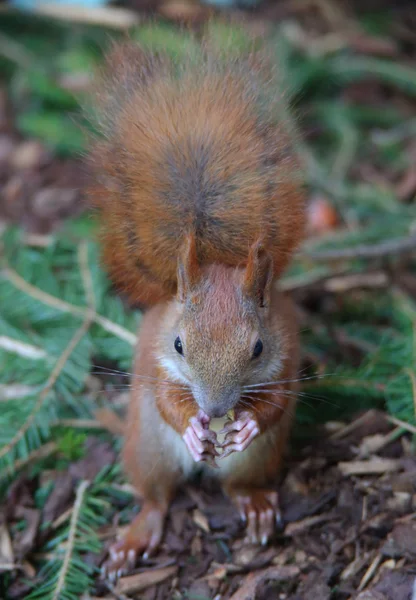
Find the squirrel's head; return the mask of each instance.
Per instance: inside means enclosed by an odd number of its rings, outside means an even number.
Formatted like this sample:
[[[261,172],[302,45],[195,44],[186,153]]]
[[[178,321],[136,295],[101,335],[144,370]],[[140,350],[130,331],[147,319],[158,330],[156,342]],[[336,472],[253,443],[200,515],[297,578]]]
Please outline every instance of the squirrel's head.
[[[284,333],[278,331],[269,309],[273,276],[272,260],[259,242],[251,247],[245,268],[232,268],[218,265],[202,268],[198,262],[194,238],[189,237],[179,259],[177,299],[173,305],[174,309],[168,312],[166,325],[161,342],[159,360],[171,379],[189,385],[196,402],[210,417],[222,417],[240,402],[249,401],[250,392],[243,389],[248,385],[271,380],[282,368],[284,345]]]

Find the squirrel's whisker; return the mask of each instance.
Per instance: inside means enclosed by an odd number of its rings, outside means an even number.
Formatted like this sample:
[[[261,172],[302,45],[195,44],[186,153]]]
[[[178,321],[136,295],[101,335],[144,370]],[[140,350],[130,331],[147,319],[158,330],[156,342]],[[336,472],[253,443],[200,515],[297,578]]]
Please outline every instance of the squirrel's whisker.
[[[140,379],[153,382],[159,384],[163,384],[178,388],[185,389],[189,389],[189,386],[168,380],[163,380],[153,376],[137,374],[133,373],[114,370],[102,368],[104,370],[96,371],[92,371],[91,374],[101,374],[103,373],[117,375],[125,377],[130,377],[136,379]]]
[[[248,385],[243,387],[243,389],[251,390],[259,387],[274,386],[283,384],[288,383],[293,383],[311,380],[322,379],[320,378],[329,377],[335,374],[330,373],[328,374],[318,375],[298,378],[290,379],[282,379],[273,381],[261,382],[254,384]]]

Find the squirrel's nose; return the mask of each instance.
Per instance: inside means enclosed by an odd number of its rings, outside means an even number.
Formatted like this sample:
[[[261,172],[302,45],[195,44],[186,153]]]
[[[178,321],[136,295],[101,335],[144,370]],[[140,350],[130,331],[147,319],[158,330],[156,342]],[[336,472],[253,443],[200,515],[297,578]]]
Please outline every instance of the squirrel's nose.
[[[223,417],[227,413],[229,409],[218,406],[212,405],[214,406],[207,407],[205,410],[207,414],[210,418],[219,418]]]
[[[220,418],[226,415],[229,410],[233,409],[240,399],[241,393],[239,389],[228,389],[220,393],[215,393],[201,394],[201,396],[196,398],[199,405],[210,418]]]

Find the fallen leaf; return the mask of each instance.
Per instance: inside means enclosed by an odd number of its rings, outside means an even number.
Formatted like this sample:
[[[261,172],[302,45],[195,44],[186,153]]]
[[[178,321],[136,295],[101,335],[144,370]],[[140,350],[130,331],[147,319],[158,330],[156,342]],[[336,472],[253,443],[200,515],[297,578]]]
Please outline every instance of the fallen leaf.
[[[74,482],[70,472],[65,472],[58,475],[54,481],[54,486],[43,508],[43,524],[51,523],[63,513],[64,513],[71,503],[74,493]]]
[[[122,578],[118,581],[116,588],[117,593],[124,594],[135,593],[162,582],[176,574],[178,570],[177,565],[160,569],[147,571],[130,576]]]
[[[110,443],[99,441],[96,438],[90,437],[86,440],[85,446],[86,452],[86,456],[71,465],[69,469],[70,474],[77,480],[93,480],[103,468],[114,463],[116,460],[116,455]]]
[[[13,545],[16,556],[20,559],[25,556],[34,548],[41,520],[41,511],[37,509],[20,506],[16,512],[16,517],[25,519],[26,523],[25,529],[14,536]]]
[[[245,578],[241,586],[232,596],[229,600],[255,600],[257,588],[264,582],[269,581],[282,581],[294,578],[299,575],[300,571],[297,566],[278,566],[280,567],[272,566],[274,567],[269,567],[260,571],[251,573]]]
[[[412,557],[416,557],[416,523],[400,523],[395,526],[383,547],[382,551],[384,555],[396,558],[406,555]]]
[[[379,598],[375,597],[374,600],[400,600],[404,599],[415,600],[415,578],[413,574],[409,573],[405,573],[395,570],[393,571],[388,571],[374,587],[372,591],[383,594],[383,598]]]

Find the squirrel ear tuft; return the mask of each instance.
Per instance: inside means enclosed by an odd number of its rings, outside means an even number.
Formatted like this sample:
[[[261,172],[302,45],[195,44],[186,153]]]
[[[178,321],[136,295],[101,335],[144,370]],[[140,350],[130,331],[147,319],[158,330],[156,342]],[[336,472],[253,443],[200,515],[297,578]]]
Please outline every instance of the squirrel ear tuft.
[[[249,296],[256,299],[260,307],[268,307],[270,300],[271,289],[273,278],[273,262],[271,257],[265,249],[261,240],[259,240],[252,245],[249,252],[248,260],[244,276],[243,291]]]
[[[197,285],[200,279],[201,271],[197,253],[195,236],[191,234],[186,237],[186,238],[180,251],[178,265],[178,269],[177,273],[178,281],[177,297],[180,302],[184,302],[187,296]]]

